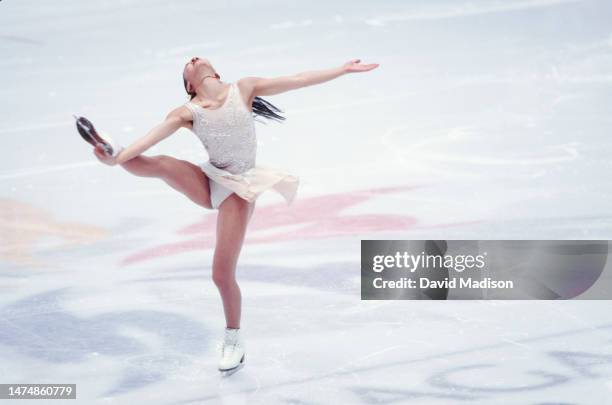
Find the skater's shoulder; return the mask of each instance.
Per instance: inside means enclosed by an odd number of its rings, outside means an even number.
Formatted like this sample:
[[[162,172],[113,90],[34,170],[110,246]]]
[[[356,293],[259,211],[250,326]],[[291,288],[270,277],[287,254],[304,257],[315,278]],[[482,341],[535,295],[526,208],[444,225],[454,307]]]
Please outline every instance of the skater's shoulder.
[[[243,77],[238,80],[235,81],[235,83],[240,92],[244,94],[250,94],[261,78],[260,77],[250,76],[246,76],[248,77]]]
[[[190,128],[193,118],[192,112],[186,103],[173,109],[167,114],[166,119],[177,119],[181,121],[181,126]]]

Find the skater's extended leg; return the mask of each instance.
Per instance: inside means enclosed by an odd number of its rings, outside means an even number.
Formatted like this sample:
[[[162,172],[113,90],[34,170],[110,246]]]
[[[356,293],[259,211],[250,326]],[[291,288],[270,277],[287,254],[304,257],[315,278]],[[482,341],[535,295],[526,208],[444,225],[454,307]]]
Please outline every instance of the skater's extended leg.
[[[194,202],[199,205],[211,209],[210,192],[208,178],[198,166],[188,161],[177,159],[167,155],[147,156],[140,155],[129,160],[120,165],[132,174],[143,177],[153,177],[162,179],[173,188],[184,194]]]
[[[220,205],[217,221],[217,238],[213,261],[213,280],[219,290],[222,299],[226,322],[228,328],[240,328],[241,304],[241,293],[235,277],[236,267],[246,232],[247,225],[254,210],[255,202],[250,203],[233,193]]]

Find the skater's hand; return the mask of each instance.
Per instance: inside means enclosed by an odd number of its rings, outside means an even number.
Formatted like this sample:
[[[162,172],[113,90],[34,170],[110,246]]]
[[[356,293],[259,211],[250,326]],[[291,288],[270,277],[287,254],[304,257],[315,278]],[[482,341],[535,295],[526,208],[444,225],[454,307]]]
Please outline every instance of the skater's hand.
[[[94,154],[101,162],[110,166],[113,166],[117,164],[115,158],[111,156],[106,154],[102,144],[97,144],[95,148],[94,149]]]
[[[370,64],[361,64],[361,59],[354,59],[350,61],[345,63],[342,67],[345,73],[366,72],[374,69],[380,65],[374,63]]]

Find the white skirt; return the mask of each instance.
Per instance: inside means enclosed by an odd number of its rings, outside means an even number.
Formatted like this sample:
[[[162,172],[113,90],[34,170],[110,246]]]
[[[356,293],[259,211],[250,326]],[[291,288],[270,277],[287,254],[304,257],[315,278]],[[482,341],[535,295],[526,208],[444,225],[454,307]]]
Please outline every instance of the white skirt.
[[[233,174],[225,170],[216,167],[208,161],[200,164],[200,167],[209,179],[212,209],[218,209],[222,202],[233,193],[250,202],[254,201],[264,192],[268,190],[273,190],[283,196],[289,206],[295,198],[299,184],[299,177],[275,168],[264,166],[256,166],[240,174]]]

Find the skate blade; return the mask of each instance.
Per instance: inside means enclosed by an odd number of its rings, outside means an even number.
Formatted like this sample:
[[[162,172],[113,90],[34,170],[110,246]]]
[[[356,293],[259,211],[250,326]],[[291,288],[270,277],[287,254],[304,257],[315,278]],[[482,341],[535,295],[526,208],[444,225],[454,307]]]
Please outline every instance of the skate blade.
[[[113,148],[109,142],[98,134],[93,124],[88,119],[84,117],[80,117],[72,114],[76,121],[76,126],[79,133],[84,140],[90,144],[95,147],[99,144],[101,144],[103,148],[106,155],[113,155]],[[88,125],[84,124],[87,123]]]
[[[227,377],[232,375],[244,367],[245,363],[245,355],[243,355],[240,362],[236,367],[229,369],[219,369],[220,372],[223,377]]]
[[[89,128],[83,124],[83,123],[80,119],[80,117],[75,117],[76,119],[76,126],[79,133],[82,138],[87,142],[94,146],[98,143],[91,132],[90,128]]]

